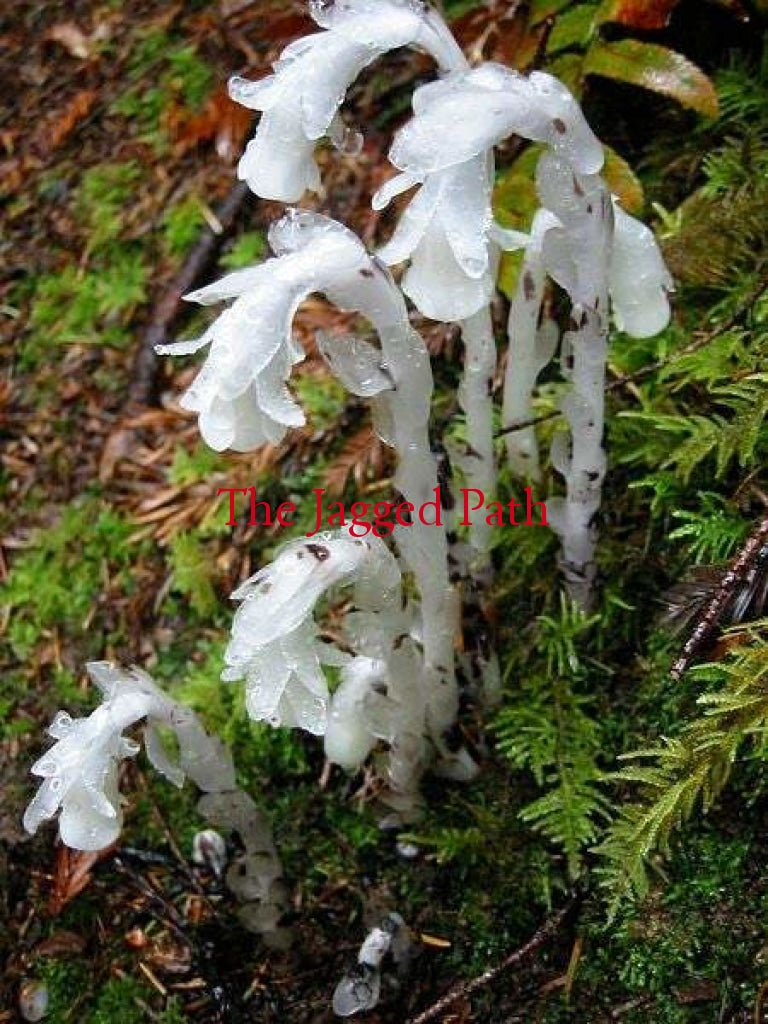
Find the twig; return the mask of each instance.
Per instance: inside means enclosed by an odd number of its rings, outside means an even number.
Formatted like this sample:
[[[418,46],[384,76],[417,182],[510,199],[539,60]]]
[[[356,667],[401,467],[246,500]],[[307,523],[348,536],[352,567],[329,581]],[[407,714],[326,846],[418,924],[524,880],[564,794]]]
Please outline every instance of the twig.
[[[232,229],[245,202],[250,193],[246,182],[237,182],[215,213],[215,218],[222,228],[218,233],[207,223],[200,237],[171,286],[155,306],[135,360],[129,398],[135,405],[151,405],[157,402],[157,377],[158,358],[155,351],[155,345],[167,343],[169,333],[179,314],[182,296],[193,288],[215,258],[224,240]]]
[[[721,581],[715,592],[696,618],[696,623],[680,655],[671,667],[670,674],[673,680],[678,681],[716,628],[736,588],[744,579],[768,538],[768,515],[754,529]]]
[[[188,933],[187,922],[172,903],[122,857],[115,855],[112,862],[116,870],[130,879],[136,888],[153,904],[158,908],[157,916],[182,944],[189,948],[193,965],[204,981],[207,995],[211,998],[215,1005],[213,1020],[218,1024],[237,1024],[242,1018],[240,1013],[234,1002],[228,987],[217,976],[215,965]]]
[[[493,982],[499,975],[517,965],[531,953],[537,949],[553,935],[574,907],[576,900],[572,898],[568,903],[542,925],[534,934],[529,941],[506,957],[501,963],[468,982],[460,982],[430,1007],[415,1018],[411,1019],[407,1024],[423,1024],[434,1019],[460,998],[466,998],[481,988]]]
[[[516,422],[502,428],[496,432],[495,437],[500,437],[530,427],[557,417],[563,415],[561,410],[557,409],[526,420]]]

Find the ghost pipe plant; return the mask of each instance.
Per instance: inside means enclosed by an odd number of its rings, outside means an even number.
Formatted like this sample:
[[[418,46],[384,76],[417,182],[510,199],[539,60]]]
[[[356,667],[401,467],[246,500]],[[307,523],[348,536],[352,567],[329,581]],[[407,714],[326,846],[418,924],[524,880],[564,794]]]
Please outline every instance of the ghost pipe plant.
[[[249,898],[258,901],[258,914],[252,910],[248,919],[255,932],[287,934],[276,925],[286,905],[283,890],[276,884],[282,872],[269,829],[254,803],[237,788],[231,756],[220,740],[208,735],[193,712],[164,693],[145,672],[138,669],[124,670],[102,661],[87,664],[88,673],[102,695],[102,703],[86,718],[74,719],[65,711],[58,712],[47,732],[57,742],[32,766],[32,773],[43,778],[39,790],[24,813],[24,827],[33,834],[43,822],[59,815],[59,831],[64,844],[76,850],[97,851],[117,841],[123,825],[122,799],[117,785],[121,761],[137,754],[140,745],[123,734],[142,721],[145,752],[153,766],[179,788],[188,776],[204,794],[199,807],[214,824],[236,827],[244,839],[258,829],[268,856],[260,862],[259,886]],[[163,728],[173,733],[178,749],[178,760],[170,756],[160,733]],[[227,810],[233,802],[242,810],[237,820]]]
[[[543,207],[536,215],[509,320],[510,342],[505,383],[503,421],[507,426],[526,421],[531,411],[531,395],[537,376],[556,346],[556,327],[548,320],[538,327],[546,275],[563,288],[571,302],[571,327],[562,338],[560,364],[563,377],[571,385],[561,404],[570,428],[570,437],[558,434],[552,448],[552,466],[565,477],[566,495],[547,499],[548,519],[562,541],[560,564],[571,596],[585,608],[594,600],[596,526],[606,459],[603,447],[605,373],[609,324],[609,300],[618,326],[635,337],[649,337],[664,328],[670,315],[668,295],[672,282],[650,230],[622,210],[598,174],[584,174],[553,151],[546,151],[538,161],[537,188]],[[508,434],[508,451],[513,468],[523,477],[538,477],[538,454],[533,429]]]
[[[359,312],[373,324],[381,345],[379,357],[373,348],[351,340],[345,354],[342,341],[326,339],[324,347],[330,366],[356,393],[380,396],[376,426],[384,441],[393,446],[398,458],[394,487],[416,509],[435,499],[438,489],[436,465],[429,446],[428,431],[432,379],[427,352],[420,335],[411,327],[403,297],[384,267],[370,256],[352,232],[326,217],[306,211],[292,210],[271,228],[269,238],[276,257],[259,266],[234,273],[186,298],[206,303],[234,297],[235,301],[197,341],[159,347],[158,352],[186,353],[210,344],[207,361],[181,402],[185,407],[199,412],[201,432],[212,448],[246,450],[282,438],[288,426],[304,423],[303,413],[286,391],[285,380],[297,354],[289,332],[296,309],[304,297],[318,290],[340,308]],[[424,653],[424,677],[429,731],[436,743],[454,720],[457,706],[453,646],[458,626],[457,597],[448,577],[446,531],[439,523],[428,524],[418,517],[408,527],[397,525],[394,536],[408,569],[413,572],[420,596],[420,637]]]
[[[490,417],[481,411],[488,397],[470,384],[489,328],[478,334],[478,312],[490,292],[497,248],[526,248],[525,262],[510,312],[503,420],[507,428],[530,416],[530,396],[537,377],[556,350],[557,332],[552,322],[539,325],[546,273],[565,289],[571,301],[574,329],[563,338],[562,368],[571,388],[562,405],[571,430],[568,452],[560,441],[553,454],[553,463],[566,479],[566,497],[551,499],[551,522],[562,542],[561,564],[571,597],[587,607],[593,598],[595,529],[606,460],[602,444],[604,416],[603,404],[610,285],[618,320],[628,332],[643,336],[661,330],[670,314],[665,291],[672,286],[650,231],[619,210],[616,229],[611,197],[599,174],[603,161],[603,151],[570,92],[552,76],[537,71],[526,77],[492,63],[419,88],[414,95],[414,118],[398,133],[389,156],[401,173],[374,196],[374,206],[386,203],[393,195],[420,181],[421,187],[381,255],[390,264],[411,257],[402,287],[425,314],[445,319],[462,317],[468,359],[460,395],[474,434],[468,430],[471,449],[463,464],[469,480],[473,472],[490,484],[493,478],[493,453],[485,442]],[[499,229],[492,220],[488,167],[492,167],[492,146],[512,134],[546,145],[536,179],[542,205],[528,238]],[[522,477],[537,478],[539,473],[535,436],[530,428],[507,441],[512,468]],[[643,268],[636,290],[628,282],[627,264]],[[476,547],[482,552],[486,536],[478,521],[473,524]]]
[[[321,178],[313,154],[318,141],[327,135],[338,147],[360,145],[359,137],[351,139],[338,112],[348,88],[366,67],[391,49],[409,45],[428,52],[443,71],[465,66],[465,58],[442,19],[417,0],[310,0],[310,14],[324,31],[296,40],[283,51],[272,74],[254,83],[239,77],[230,80],[230,94],[235,101],[262,113],[259,126],[239,164],[238,174],[259,197],[287,202],[299,201],[306,190],[319,191]]]
[[[496,481],[491,384],[498,363],[490,308],[501,250],[524,249],[523,265],[511,306],[501,425],[510,429],[530,419],[535,382],[560,345],[560,370],[569,388],[561,405],[570,431],[555,438],[550,461],[565,480],[565,494],[548,501],[548,516],[562,543],[561,563],[569,592],[585,607],[594,597],[596,521],[603,475],[604,382],[610,309],[619,328],[641,338],[659,331],[668,320],[670,280],[651,232],[620,209],[600,175],[604,153],[569,90],[542,71],[523,75],[493,63],[471,68],[442,20],[419,0],[312,0],[310,10],[321,31],[288,46],[270,75],[259,81],[231,80],[232,97],[263,115],[239,166],[239,175],[261,197],[292,202],[321,187],[314,147],[326,135],[338,146],[353,150],[360,138],[346,129],[339,112],[349,86],[363,69],[392,48],[410,46],[431,54],[441,78],[414,90],[413,117],[396,135],[389,156],[398,173],[372,198],[377,210],[408,189],[417,189],[377,258],[347,228],[317,213],[292,209],[269,230],[274,257],[259,266],[237,271],[186,297],[203,304],[233,300],[199,339],[158,348],[164,354],[190,354],[207,347],[206,361],[181,403],[198,415],[201,435],[213,449],[244,451],[279,442],[306,418],[286,386],[303,353],[291,337],[292,321],[301,301],[314,292],[370,321],[379,344],[348,336],[320,336],[317,346],[334,374],[352,393],[370,400],[375,429],[398,457],[394,488],[417,509],[441,493],[428,435],[432,382],[428,353],[387,266],[405,263],[402,289],[425,317],[460,324],[465,346],[464,376],[457,396],[466,418],[466,448],[458,457],[466,484],[492,496]],[[356,538],[343,532],[291,543],[240,589],[223,678],[245,681],[247,708],[254,718],[323,735],[328,759],[352,771],[372,756],[395,825],[415,816],[420,775],[432,763],[454,777],[468,777],[475,768],[465,751],[449,754],[446,736],[459,705],[454,663],[459,614],[445,528],[418,519],[393,531],[400,562],[376,537]],[[227,879],[245,903],[244,921],[273,935],[286,897],[271,834],[249,798],[236,789],[231,761],[190,712],[162,693],[145,673],[125,673],[100,663],[88,667],[105,701],[85,720],[58,714],[49,732],[57,742],[32,770],[45,779],[24,818],[30,832],[59,812],[63,842],[80,849],[97,849],[114,842],[121,828],[118,763],[139,749],[123,732],[144,720],[146,750],[153,764],[179,785],[188,774],[206,794],[200,808],[212,823],[239,830],[246,853]],[[493,217],[494,147],[511,135],[543,145],[536,182],[541,205],[528,234],[500,229]],[[474,600],[490,569],[490,535],[483,511],[477,511],[458,573]],[[315,619],[318,604],[341,586],[353,595],[336,647],[323,640]],[[523,479],[541,476],[535,433],[531,427],[507,433],[510,467]],[[541,312],[550,280],[568,297],[570,317],[565,333]],[[179,747],[178,764],[165,753],[157,726],[173,731]],[[341,682],[331,696],[322,666],[336,666]],[[485,685],[499,678],[492,652],[485,652]],[[365,964],[375,972],[385,948],[377,939]],[[400,571],[412,574],[416,594],[406,601]],[[337,1012],[354,1012],[357,993]]]

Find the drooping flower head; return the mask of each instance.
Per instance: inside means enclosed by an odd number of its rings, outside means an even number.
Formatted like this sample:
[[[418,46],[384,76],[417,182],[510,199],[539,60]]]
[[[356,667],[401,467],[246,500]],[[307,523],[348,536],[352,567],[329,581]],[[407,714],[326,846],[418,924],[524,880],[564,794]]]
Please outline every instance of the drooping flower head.
[[[521,234],[503,231],[494,224],[491,207],[493,176],[493,146],[512,134],[546,143],[580,172],[598,172],[603,160],[602,148],[589,128],[578,105],[566,87],[548,74],[536,71],[527,77],[491,62],[470,71],[458,72],[419,88],[413,96],[414,118],[397,133],[389,158],[401,173],[384,185],[373,199],[374,208],[383,208],[396,195],[418,183],[422,186],[402,217],[391,240],[380,251],[381,258],[391,265],[410,258],[410,265],[403,280],[403,289],[425,315],[442,320],[465,320],[489,301],[494,289],[498,247],[517,248],[525,241]]]
[[[329,692],[322,664],[344,665],[350,656],[320,640],[313,615],[317,602],[333,586],[352,583],[355,607],[383,617],[397,614],[400,607],[400,573],[393,555],[378,537],[355,538],[344,530],[287,543],[272,563],[254,575],[231,595],[241,603],[234,617],[230,642],[224,655],[227,667],[221,677],[227,681],[246,679],[246,705],[251,718],[279,725],[298,727],[321,736],[326,730]]]
[[[32,766],[32,773],[44,779],[24,815],[24,827],[31,833],[60,810],[59,828],[63,844],[78,850],[100,850],[118,839],[122,824],[122,810],[118,784],[119,762],[138,753],[139,744],[123,736],[124,731],[145,718],[144,737],[146,753],[152,764],[176,785],[181,786],[187,774],[202,790],[232,789],[235,784],[231,759],[219,741],[209,737],[192,711],[164,694],[147,674],[136,668],[126,671],[104,662],[89,663],[87,670],[104,698],[102,704],[86,718],[74,719],[60,710],[47,732],[57,743]],[[179,744],[178,764],[170,758],[157,731],[160,726],[172,729]]]
[[[298,201],[306,190],[318,191],[320,180],[313,153],[318,140],[327,135],[340,146],[347,134],[338,114],[348,88],[363,69],[389,50],[409,45],[430,53],[442,70],[464,66],[463,55],[441,18],[418,0],[313,0],[309,6],[313,18],[325,31],[299,39],[286,48],[274,66],[274,74],[255,82],[235,77],[230,82],[230,96],[239,103],[262,112],[260,123],[240,162],[237,175],[260,197],[289,202]]]
[[[187,354],[209,345],[209,354],[203,368],[180,402],[184,408],[198,413],[201,435],[213,449],[245,451],[282,440],[288,428],[305,423],[304,413],[285,387],[294,364],[305,357],[292,338],[292,322],[299,304],[312,292],[321,292],[339,308],[358,311],[369,318],[379,330],[402,320],[405,314],[403,300],[387,271],[369,255],[360,241],[351,231],[329,218],[308,211],[290,210],[269,232],[269,242],[276,256],[260,265],[235,272],[184,297],[206,305],[229,299],[236,299],[197,340],[157,347],[160,354]],[[374,380],[369,376],[369,395],[392,385],[392,378],[381,375]]]

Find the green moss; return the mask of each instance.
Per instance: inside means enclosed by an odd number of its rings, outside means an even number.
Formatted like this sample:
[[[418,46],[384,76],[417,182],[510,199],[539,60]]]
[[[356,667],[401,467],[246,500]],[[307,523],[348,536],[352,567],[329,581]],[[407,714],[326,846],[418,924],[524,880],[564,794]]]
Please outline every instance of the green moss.
[[[174,257],[181,257],[192,247],[199,237],[202,229],[206,222],[200,200],[193,196],[185,199],[171,206],[164,214],[162,226],[163,245],[168,254]]]
[[[88,250],[93,252],[99,249],[106,243],[116,240],[121,234],[125,220],[134,203],[142,176],[142,170],[136,162],[98,165],[85,171],[73,203],[73,212],[78,221],[88,231]]]
[[[239,236],[228,252],[223,255],[220,261],[221,265],[229,269],[239,269],[262,261],[268,253],[267,239],[263,232],[259,231],[244,232]]]

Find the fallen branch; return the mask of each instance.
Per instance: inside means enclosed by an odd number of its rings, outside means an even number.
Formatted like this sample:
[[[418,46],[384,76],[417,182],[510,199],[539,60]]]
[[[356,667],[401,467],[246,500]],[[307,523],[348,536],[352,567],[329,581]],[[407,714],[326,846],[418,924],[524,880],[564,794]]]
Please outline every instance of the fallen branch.
[[[729,603],[738,585],[743,582],[768,539],[768,515],[755,528],[725,574],[712,597],[697,616],[695,626],[680,655],[669,670],[673,680],[678,681],[707,641],[717,626]]]
[[[200,238],[186,260],[171,286],[154,307],[150,320],[134,362],[129,398],[131,403],[137,405],[148,405],[157,404],[157,379],[158,359],[154,346],[170,341],[169,335],[179,314],[183,295],[193,289],[215,259],[224,241],[235,225],[238,215],[250,193],[246,182],[237,182],[215,213],[216,230],[209,224],[204,228]]]
[[[416,1017],[411,1019],[407,1024],[423,1024],[434,1019],[459,999],[468,997],[481,988],[495,981],[500,975],[518,964],[553,936],[575,905],[576,899],[571,899],[568,903],[544,923],[525,944],[507,956],[501,963],[468,982],[460,982],[435,1003]]]

